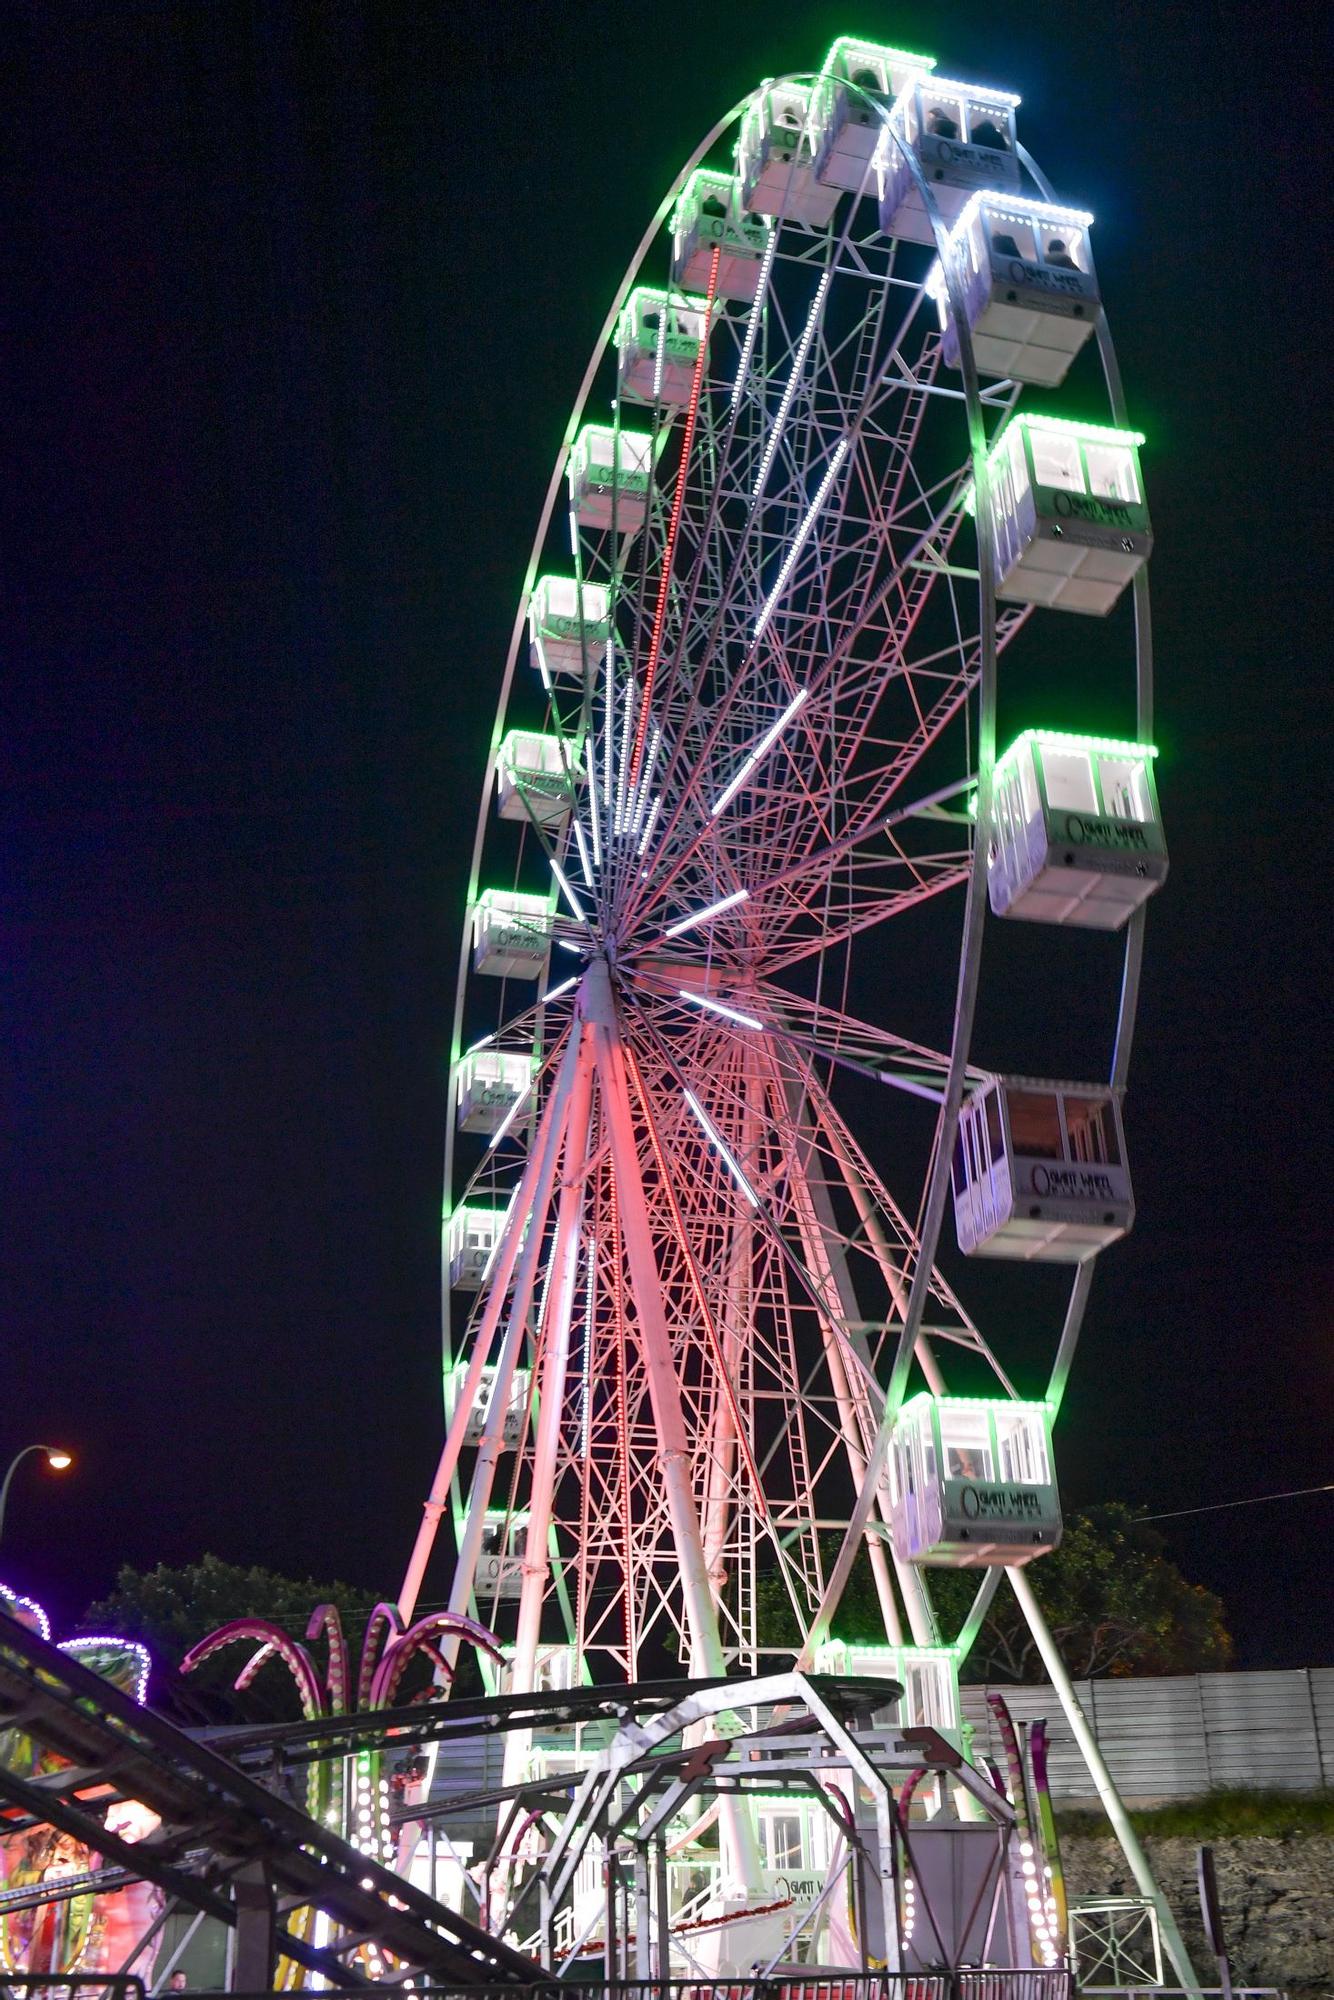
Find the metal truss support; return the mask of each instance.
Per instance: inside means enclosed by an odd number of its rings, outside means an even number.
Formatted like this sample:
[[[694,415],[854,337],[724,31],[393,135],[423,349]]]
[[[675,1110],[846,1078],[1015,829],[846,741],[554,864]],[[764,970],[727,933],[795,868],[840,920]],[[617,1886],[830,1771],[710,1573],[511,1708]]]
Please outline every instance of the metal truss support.
[[[268,1869],[262,1861],[247,1863],[234,1877],[233,1891],[236,1914],[236,1939],[231,1970],[230,1990],[246,1993],[262,1993],[271,1989],[276,1959],[276,1922],[273,1890]]]

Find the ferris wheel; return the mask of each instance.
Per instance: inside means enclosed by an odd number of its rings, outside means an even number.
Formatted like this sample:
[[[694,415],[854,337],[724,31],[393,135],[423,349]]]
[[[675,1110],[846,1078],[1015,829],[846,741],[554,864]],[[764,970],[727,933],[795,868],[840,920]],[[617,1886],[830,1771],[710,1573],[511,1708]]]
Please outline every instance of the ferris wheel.
[[[455,1014],[444,1234],[446,1443],[402,1596],[413,1607],[441,1518],[453,1515],[451,1604],[501,1634],[514,1690],[650,1675],[670,1656],[698,1676],[757,1670],[777,1597],[802,1663],[850,1664],[829,1629],[854,1558],[870,1564],[889,1662],[927,1721],[958,1728],[957,1668],[1005,1571],[1039,1619],[1022,1568],[1060,1540],[1053,1436],[1098,1253],[1134,1219],[1122,1121],[1147,899],[1167,872],[1152,766],[1146,502],[1091,253],[1091,217],[1059,202],[1018,139],[1012,94],[944,79],[931,59],[843,38],[817,74],[764,83],[710,133],[683,168],[625,276],[588,365],[537,528],[483,781]],[[1102,929],[1123,940],[1119,976],[1107,987],[1105,1071],[1076,1082],[1048,1077],[1038,1030],[1023,1076],[991,1073],[977,1005],[988,905],[995,921]],[[988,1258],[1063,1264],[1070,1292],[1049,1331],[1049,1379],[1023,1394],[987,1329]],[[1074,670],[1057,713],[1025,698],[1025,647],[1033,621],[1065,613],[1072,655],[1100,616],[1098,713],[1121,712],[1123,736],[1088,735],[1086,679]],[[975,1568],[979,1597],[963,1632],[941,1630],[929,1584],[939,1566]],[[943,1230],[975,1264],[951,1283],[937,1255]]]

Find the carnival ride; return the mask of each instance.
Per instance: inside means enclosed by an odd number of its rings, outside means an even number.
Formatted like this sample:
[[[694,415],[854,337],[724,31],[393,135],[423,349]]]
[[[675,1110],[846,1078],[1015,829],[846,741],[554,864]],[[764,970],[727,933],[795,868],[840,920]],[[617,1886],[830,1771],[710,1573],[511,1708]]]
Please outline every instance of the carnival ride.
[[[765,82],[716,125],[684,165],[621,282],[586,370],[542,510],[507,659],[477,826],[454,1020],[444,1231],[446,1441],[399,1600],[410,1618],[446,1514],[456,1552],[447,1603],[503,1635],[507,1663],[489,1685],[515,1693],[642,1678],[678,1662],[702,1678],[822,1665],[853,1563],[869,1565],[906,1724],[919,1723],[910,1662],[944,1675],[957,1738],[957,1677],[1003,1576],[1014,1590],[1175,1963],[1191,1971],[1022,1570],[1061,1535],[1052,1447],[1099,1251],[1130,1228],[1134,1203],[1122,1127],[1148,898],[1167,871],[1153,772],[1149,514],[1091,251],[1091,216],[1061,203],[1018,137],[1013,94],[940,78],[932,59],[843,37],[817,74]],[[1120,934],[1119,965],[1105,955],[1105,1070],[1084,1082],[990,1073],[978,1000],[987,900],[999,919]],[[955,1286],[937,1259],[950,1194],[964,1254],[1065,1265],[1069,1292],[1047,1331],[1046,1382],[1023,1395],[988,1329],[982,1270]],[[713,1912],[763,1905],[775,1861],[754,1810],[722,1796],[710,1815]],[[1026,642],[1044,610],[1079,613],[1058,705],[1025,694]],[[1064,1950],[1055,1902],[1034,1861],[1024,1948],[1046,1965]],[[928,1570],[973,1567],[979,1590],[961,1630],[942,1632]],[[505,1761],[510,1785],[554,1770],[550,1748],[518,1735]],[[1001,662],[1013,745],[996,755]]]
[[[446,1441],[397,1607],[379,1607],[355,1674],[336,1614],[314,1611],[326,1665],[263,1620],[222,1629],[195,1656],[245,1640],[242,1683],[277,1655],[298,1682],[303,1722],[195,1742],[0,1619],[0,1715],[52,1762],[0,1771],[11,1842],[48,1826],[89,1850],[89,1894],[137,1881],[236,1931],[238,1982],[524,1979],[599,1958],[606,1974],[728,1973],[802,1960],[909,1970],[1004,1963],[1058,1980],[1067,1929],[1040,1724],[1025,1738],[994,1703],[1006,1770],[973,1766],[958,1677],[1002,1580],[1013,1590],[1181,1982],[1194,1975],[1025,1575],[1062,1533],[1053,1441],[1099,1253],[1134,1221],[1123,1117],[1148,899],[1168,867],[1153,775],[1148,511],[1082,211],[1061,204],[1018,138],[1012,94],[939,78],[933,60],[843,37],[817,74],[764,82],[711,131],[679,174],[621,284],[584,375],[534,541],[483,783],[455,1008],[444,1231]],[[988,1068],[980,986],[987,904],[1039,964],[1043,932],[1100,930],[1106,990],[1104,1068],[1079,1082],[1044,1075],[1039,1010],[1023,1005],[1033,1075]],[[1046,1381],[1026,1394],[991,1325],[997,1260],[1064,1267],[1064,1306],[1032,1276]],[[484,1848],[447,1839],[443,1887],[434,1828],[461,1804],[431,1784],[431,1759],[499,1737],[502,1766],[463,1800]],[[1026,664],[1044,611],[1081,612],[1059,697],[1030,692]],[[402,1668],[424,1653],[446,1695],[465,1644],[481,1660],[485,1695],[397,1708]],[[854,1564],[869,1574],[883,1632],[875,1644],[833,1636]],[[413,1621],[440,1524],[455,1543],[447,1607]],[[945,1631],[930,1586],[938,1568],[976,1572],[973,1608]],[[105,1817],[111,1796],[157,1816],[146,1838],[123,1838]],[[16,1915],[44,1902],[25,1881],[5,1892]],[[408,1748],[395,1796],[381,1760]]]

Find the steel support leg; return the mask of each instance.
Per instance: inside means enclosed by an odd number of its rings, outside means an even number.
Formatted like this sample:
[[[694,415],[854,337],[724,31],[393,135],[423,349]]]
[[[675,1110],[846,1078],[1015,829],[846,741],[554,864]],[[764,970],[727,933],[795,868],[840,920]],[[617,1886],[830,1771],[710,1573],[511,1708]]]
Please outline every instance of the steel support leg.
[[[636,1326],[660,1448],[661,1471],[690,1633],[692,1674],[711,1678],[725,1675],[726,1667],[693,1488],[691,1454],[644,1188],[625,1067],[606,969],[595,964],[586,976],[588,1016],[594,1023],[602,1103],[609,1134],[624,1238],[636,1311]],[[747,1893],[761,1888],[762,1874],[756,1833],[744,1802],[726,1800],[722,1817],[737,1881]]]
[[[235,1948],[231,1969],[230,1990],[243,1993],[263,1993],[271,1990],[275,1968],[275,1913],[273,1892],[266,1868],[260,1861],[248,1864],[235,1875],[233,1883],[234,1902],[236,1911]]]
[[[1169,1903],[1158,1886],[1148,1860],[1085,1715],[1049,1627],[1023,1569],[1008,1568],[1008,1576],[1071,1729],[1140,1891],[1155,1904],[1160,1932],[1180,1984],[1188,1994],[1197,1995],[1202,1991]]]

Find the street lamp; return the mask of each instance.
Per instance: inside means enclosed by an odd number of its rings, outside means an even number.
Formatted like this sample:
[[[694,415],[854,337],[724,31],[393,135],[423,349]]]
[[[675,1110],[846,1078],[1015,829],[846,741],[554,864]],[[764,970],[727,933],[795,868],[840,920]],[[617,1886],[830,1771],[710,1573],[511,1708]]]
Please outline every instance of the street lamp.
[[[65,1449],[45,1444],[32,1444],[20,1450],[11,1461],[0,1488],[0,1536],[2,1536],[6,1508],[10,1487],[16,1471],[21,1462],[32,1453],[44,1453],[50,1470],[60,1472],[68,1469],[73,1463],[72,1454]]]

